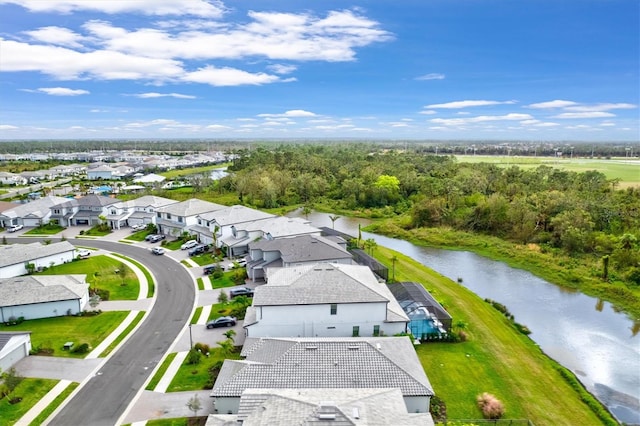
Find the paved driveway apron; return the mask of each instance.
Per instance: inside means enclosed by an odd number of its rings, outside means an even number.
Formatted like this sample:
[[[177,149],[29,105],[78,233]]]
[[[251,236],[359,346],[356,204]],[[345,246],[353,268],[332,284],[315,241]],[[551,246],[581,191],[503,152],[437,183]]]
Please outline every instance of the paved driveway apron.
[[[74,244],[99,248],[124,254],[144,264],[155,275],[157,299],[154,308],[141,326],[122,348],[120,348],[86,384],[49,424],[65,426],[78,425],[89,425],[93,426],[114,425],[129,405],[163,355],[169,348],[189,319],[195,297],[195,292],[191,275],[181,266],[160,256],[152,256],[148,250],[137,247],[97,240],[70,240]]]

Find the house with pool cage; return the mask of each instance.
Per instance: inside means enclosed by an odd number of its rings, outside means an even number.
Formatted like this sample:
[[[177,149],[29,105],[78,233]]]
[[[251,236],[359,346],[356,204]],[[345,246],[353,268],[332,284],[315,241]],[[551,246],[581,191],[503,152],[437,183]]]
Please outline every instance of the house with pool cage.
[[[424,340],[427,335],[435,333],[443,334],[447,333],[451,330],[452,322],[452,317],[433,297],[420,283],[410,282],[403,282],[399,283],[388,284],[389,289],[396,299],[409,319],[407,327],[407,331],[412,333],[415,338]]]

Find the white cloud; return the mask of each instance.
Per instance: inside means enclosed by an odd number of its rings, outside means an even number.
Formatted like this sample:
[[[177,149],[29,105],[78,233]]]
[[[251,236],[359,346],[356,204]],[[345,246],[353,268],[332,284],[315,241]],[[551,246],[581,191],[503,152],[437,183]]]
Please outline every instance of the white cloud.
[[[317,115],[314,113],[309,111],[303,110],[298,110],[291,110],[284,112],[286,113],[278,114],[271,114],[267,113],[259,114],[256,116],[261,117],[314,117]]]
[[[539,109],[562,108],[569,107],[577,104],[576,102],[563,100],[554,100],[545,102],[538,103],[534,103],[527,106],[528,108]]]
[[[437,111],[433,110],[424,110],[419,112],[419,113],[425,115],[430,115],[437,114]]]
[[[507,104],[515,104],[516,102],[512,100],[508,101],[501,101],[479,100],[466,100],[462,101],[456,101],[447,103],[439,104],[431,104],[424,107],[428,109],[433,108],[453,109],[457,109],[469,107],[484,106],[496,105]]]
[[[210,125],[206,126],[206,129],[209,130],[221,131],[230,129],[230,127],[218,124],[212,124],[214,125]]]
[[[214,18],[221,17],[225,9],[222,3],[216,0],[138,0],[116,1],[100,0],[96,1],[80,0],[0,0],[0,4],[15,4],[23,7],[33,12],[55,12],[65,14],[81,10],[111,14],[128,13],[141,13],[147,15],[193,15]]]
[[[0,130],[15,130],[19,128],[19,127],[11,125],[0,125]]]
[[[49,27],[44,27],[31,31],[25,31],[25,34],[29,35],[33,39],[37,41],[56,45],[72,47],[73,48],[81,48],[82,46],[81,42],[84,38],[84,37],[66,28],[53,26],[47,26]]]
[[[225,86],[252,85],[261,85],[280,81],[279,76],[262,73],[252,73],[237,69],[228,67],[217,68],[209,65],[196,71],[188,73],[181,78],[184,81],[208,84],[212,86],[220,87]]]
[[[475,123],[497,121],[511,121],[516,120],[521,121],[534,119],[531,115],[527,114],[509,113],[509,114],[498,116],[479,116],[467,118],[455,118],[447,119],[441,118],[431,119],[430,122],[437,124],[441,124],[447,126],[459,126],[471,123]]]
[[[600,123],[600,126],[605,127],[615,127],[615,123],[607,121]]]
[[[423,81],[428,80],[441,80],[445,79],[445,75],[440,73],[428,73],[430,74],[423,75],[415,78],[415,80]]]
[[[80,89],[74,89],[59,87],[53,87],[49,88],[39,88],[35,90],[26,90],[32,92],[39,92],[54,96],[76,96],[89,94],[90,92],[86,90]]]
[[[277,74],[289,74],[296,70],[297,66],[293,65],[275,64],[267,66],[267,69]]]
[[[147,93],[133,94],[128,96],[138,97],[143,99],[152,98],[170,97],[182,99],[196,99],[196,96],[180,94],[178,93],[165,93],[149,92]]]
[[[133,122],[125,124],[124,127],[129,128],[140,128],[154,126],[175,126],[179,124],[177,121],[170,119],[156,119],[151,121],[141,122]]]
[[[571,106],[564,109],[568,111],[581,112],[592,112],[607,111],[617,109],[633,109],[638,107],[634,104],[624,103],[601,103],[599,104],[589,105],[585,105]]]
[[[593,118],[600,118],[613,117],[616,115],[611,113],[600,111],[595,111],[591,112],[571,112],[563,113],[553,116],[553,118],[568,119]]]

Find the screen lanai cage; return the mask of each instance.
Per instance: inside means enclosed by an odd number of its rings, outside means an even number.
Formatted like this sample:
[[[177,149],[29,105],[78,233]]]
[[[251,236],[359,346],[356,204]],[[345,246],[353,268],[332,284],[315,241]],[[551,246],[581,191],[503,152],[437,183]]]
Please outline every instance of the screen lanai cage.
[[[399,283],[388,284],[388,287],[410,320],[408,327],[414,337],[420,338],[425,335],[433,333],[448,333],[452,325],[452,317],[433,297],[421,284],[414,282],[403,282]]]

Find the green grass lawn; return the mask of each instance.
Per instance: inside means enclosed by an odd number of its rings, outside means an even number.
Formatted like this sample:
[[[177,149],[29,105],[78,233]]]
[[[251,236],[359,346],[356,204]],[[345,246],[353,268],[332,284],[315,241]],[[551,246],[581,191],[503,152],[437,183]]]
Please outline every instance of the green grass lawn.
[[[97,227],[99,226],[95,226],[85,231],[82,235],[87,236],[104,236],[109,234],[113,231],[109,228],[104,227],[102,228]]]
[[[65,227],[55,224],[49,223],[32,229],[28,231],[24,232],[24,235],[51,235],[56,234],[66,229]]]
[[[148,426],[184,426],[204,424],[207,418],[206,416],[201,416],[199,417],[190,417],[174,418],[160,419],[148,420],[146,424]],[[197,421],[200,420],[200,423],[192,423],[192,421]]]
[[[38,274],[45,275],[80,274],[86,274],[91,289],[97,288],[109,291],[109,300],[137,300],[139,292],[139,282],[134,272],[128,267],[118,260],[103,255],[95,256],[92,255],[87,258],[52,267]],[[125,271],[124,278],[115,272],[116,269]],[[122,285],[124,280],[125,285]]]
[[[0,400],[0,425],[10,425],[14,424],[25,414],[48,392],[57,384],[58,380],[43,379],[25,378],[9,396]],[[23,400],[15,404],[9,404],[9,398],[21,397]]]
[[[180,250],[181,246],[186,240],[180,238],[172,241],[166,241],[162,243],[162,247],[163,247],[169,250]]]
[[[91,348],[95,348],[102,341],[124,320],[128,313],[123,311],[104,312],[95,316],[64,316],[24,321],[20,324],[10,326],[0,325],[0,331],[31,331],[32,348],[50,348],[54,350],[53,356],[83,358],[86,354],[78,354],[63,349],[63,345],[69,341],[73,341],[76,347],[86,342]]]
[[[144,241],[146,237],[147,236],[154,233],[145,229],[131,234],[125,237],[125,239],[136,241]]]
[[[151,391],[153,391],[160,381],[162,377],[166,371],[177,354],[175,352],[169,354],[164,360],[150,381],[145,389]]]
[[[221,288],[230,287],[238,285],[234,280],[235,275],[235,271],[231,270],[233,271],[224,272],[221,278],[214,279],[212,274],[210,277],[212,284],[212,288],[216,289]]]
[[[197,278],[197,282],[198,290],[204,290],[204,282],[202,277],[198,277],[200,278]]]
[[[475,397],[482,392],[492,393],[505,404],[507,418],[527,418],[537,425],[594,425],[603,423],[587,406],[556,370],[557,363],[545,356],[534,342],[516,330],[507,318],[466,288],[429,269],[408,257],[383,247],[377,247],[374,253],[376,258],[390,268],[393,255],[397,256],[395,271],[397,281],[413,281],[422,283],[453,317],[454,323],[462,319],[467,325],[468,341],[461,343],[423,343],[417,347],[417,353],[436,394],[446,402],[448,417],[452,419],[482,418],[481,414],[476,405]]]
[[[194,313],[190,322],[190,324],[197,324],[197,322],[202,312],[203,308],[204,307],[200,306],[195,309]]]
[[[241,359],[237,353],[226,354],[218,347],[214,344],[210,349],[210,356],[202,356],[200,364],[192,365],[187,364],[186,361],[182,364],[168,388],[167,392],[174,392],[206,389],[207,382],[209,382],[210,378],[208,370],[217,362],[227,359]]]
[[[28,426],[40,426],[57,408],[77,387],[80,383],[74,382],[68,385],[64,390],[64,391],[57,396]]]
[[[132,259],[122,255],[118,253],[110,253],[113,255],[122,258],[126,259],[135,265],[142,271],[145,276],[147,280],[148,290],[147,297],[153,297],[155,290],[155,284],[152,276],[148,269],[138,262]]]
[[[169,180],[182,176],[190,175],[198,173],[202,173],[226,167],[228,163],[226,164],[220,164],[189,168],[181,169],[176,169],[160,173],[159,174],[166,177],[168,181]]]
[[[195,256],[189,258],[199,265],[202,266],[208,265],[213,263],[217,263],[220,259],[215,257],[212,253],[208,252]]]

